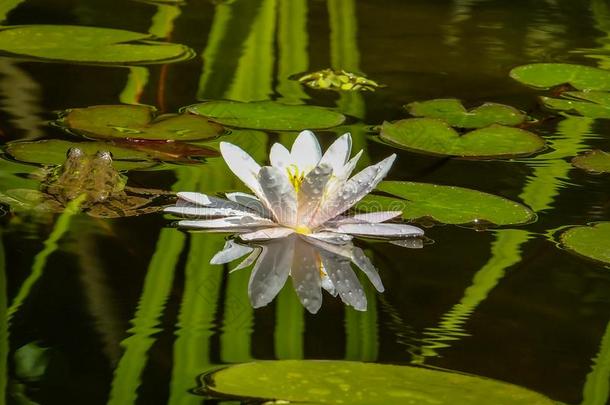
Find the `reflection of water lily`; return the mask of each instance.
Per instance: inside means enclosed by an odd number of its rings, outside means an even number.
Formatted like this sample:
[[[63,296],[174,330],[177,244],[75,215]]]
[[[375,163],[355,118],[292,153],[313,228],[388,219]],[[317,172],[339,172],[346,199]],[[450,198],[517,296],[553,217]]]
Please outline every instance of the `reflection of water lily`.
[[[274,298],[290,274],[300,300],[310,312],[315,313],[320,307],[322,300],[320,287],[339,294],[343,301],[359,310],[366,310],[366,298],[358,279],[350,267],[352,263],[364,271],[378,291],[383,291],[383,286],[375,268],[363,252],[351,242],[353,235],[391,240],[403,239],[423,235],[423,230],[409,225],[385,222],[400,215],[399,211],[374,212],[351,215],[343,214],[375,188],[388,172],[395,158],[395,154],[349,178],[362,152],[350,160],[351,138],[349,133],[339,137],[323,155],[319,144],[312,131],[303,131],[296,139],[290,151],[280,144],[272,145],[270,156],[271,166],[260,167],[246,152],[234,145],[224,142],[220,145],[222,155],[229,167],[255,194],[228,193],[226,200],[203,194],[187,192],[178,193],[179,200],[176,206],[167,208],[167,212],[195,218],[178,222],[180,226],[210,231],[236,233],[244,242],[253,242],[261,246],[258,250],[229,241],[224,249],[211,259],[214,264],[228,263],[250,253],[247,259],[237,267],[242,268],[256,262],[249,282],[249,294],[254,307],[264,306]]]

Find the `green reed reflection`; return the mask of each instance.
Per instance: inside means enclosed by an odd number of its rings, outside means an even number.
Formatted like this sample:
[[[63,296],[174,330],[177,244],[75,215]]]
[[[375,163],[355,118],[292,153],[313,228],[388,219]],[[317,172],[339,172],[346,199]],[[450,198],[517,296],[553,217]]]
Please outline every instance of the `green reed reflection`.
[[[6,389],[8,380],[8,358],[9,346],[8,315],[7,311],[8,307],[7,301],[7,297],[6,262],[5,257],[4,242],[2,238],[3,234],[0,234],[0,405],[4,405],[6,400],[7,393]]]
[[[279,56],[278,67],[278,79],[277,91],[281,96],[280,101],[291,103],[301,103],[309,98],[302,86],[298,81],[290,79],[290,76],[298,73],[307,71],[309,67],[309,59],[307,51],[308,44],[307,21],[307,17],[308,9],[306,0],[279,0],[278,43]]]
[[[610,322],[606,327],[605,332],[601,340],[599,351],[593,360],[593,364],[590,373],[587,375],[585,385],[583,389],[583,399],[580,405],[606,405],[610,395]]]

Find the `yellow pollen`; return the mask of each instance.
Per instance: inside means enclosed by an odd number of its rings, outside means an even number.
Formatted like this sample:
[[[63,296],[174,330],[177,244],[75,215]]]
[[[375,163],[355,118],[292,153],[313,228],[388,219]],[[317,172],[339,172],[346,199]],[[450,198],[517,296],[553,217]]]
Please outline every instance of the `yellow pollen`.
[[[311,233],[311,229],[308,227],[304,225],[300,225],[294,228],[294,229],[297,233],[306,235]]]
[[[301,184],[304,178],[304,173],[300,172],[299,171],[298,167],[295,165],[291,165],[286,169],[290,181],[293,186],[298,193]]]

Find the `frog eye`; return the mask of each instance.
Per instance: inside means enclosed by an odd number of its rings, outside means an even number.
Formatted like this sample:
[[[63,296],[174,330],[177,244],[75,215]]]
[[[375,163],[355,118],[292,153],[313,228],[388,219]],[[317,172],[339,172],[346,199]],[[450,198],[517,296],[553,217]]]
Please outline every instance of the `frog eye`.
[[[80,148],[76,147],[72,147],[68,149],[66,156],[69,158],[78,158],[84,156],[84,153]]]
[[[99,151],[96,153],[96,157],[107,161],[112,161],[112,153],[108,151]]]

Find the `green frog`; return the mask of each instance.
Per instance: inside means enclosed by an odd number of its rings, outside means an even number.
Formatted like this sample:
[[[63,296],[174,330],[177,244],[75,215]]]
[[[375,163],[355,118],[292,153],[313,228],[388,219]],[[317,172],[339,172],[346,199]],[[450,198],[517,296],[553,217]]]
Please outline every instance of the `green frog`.
[[[81,211],[93,217],[110,218],[129,216],[135,216],[161,210],[164,206],[157,203],[162,196],[172,194],[167,191],[138,188],[127,186],[127,178],[113,167],[113,161],[111,153],[107,151],[99,151],[91,156],[75,146],[68,150],[66,160],[62,165],[51,169],[44,170],[41,176],[41,184],[40,191],[18,189],[9,191],[4,197],[5,202],[12,199],[11,207],[27,208],[39,211],[53,212],[62,211],[68,203],[80,197],[82,199],[79,206]]]

